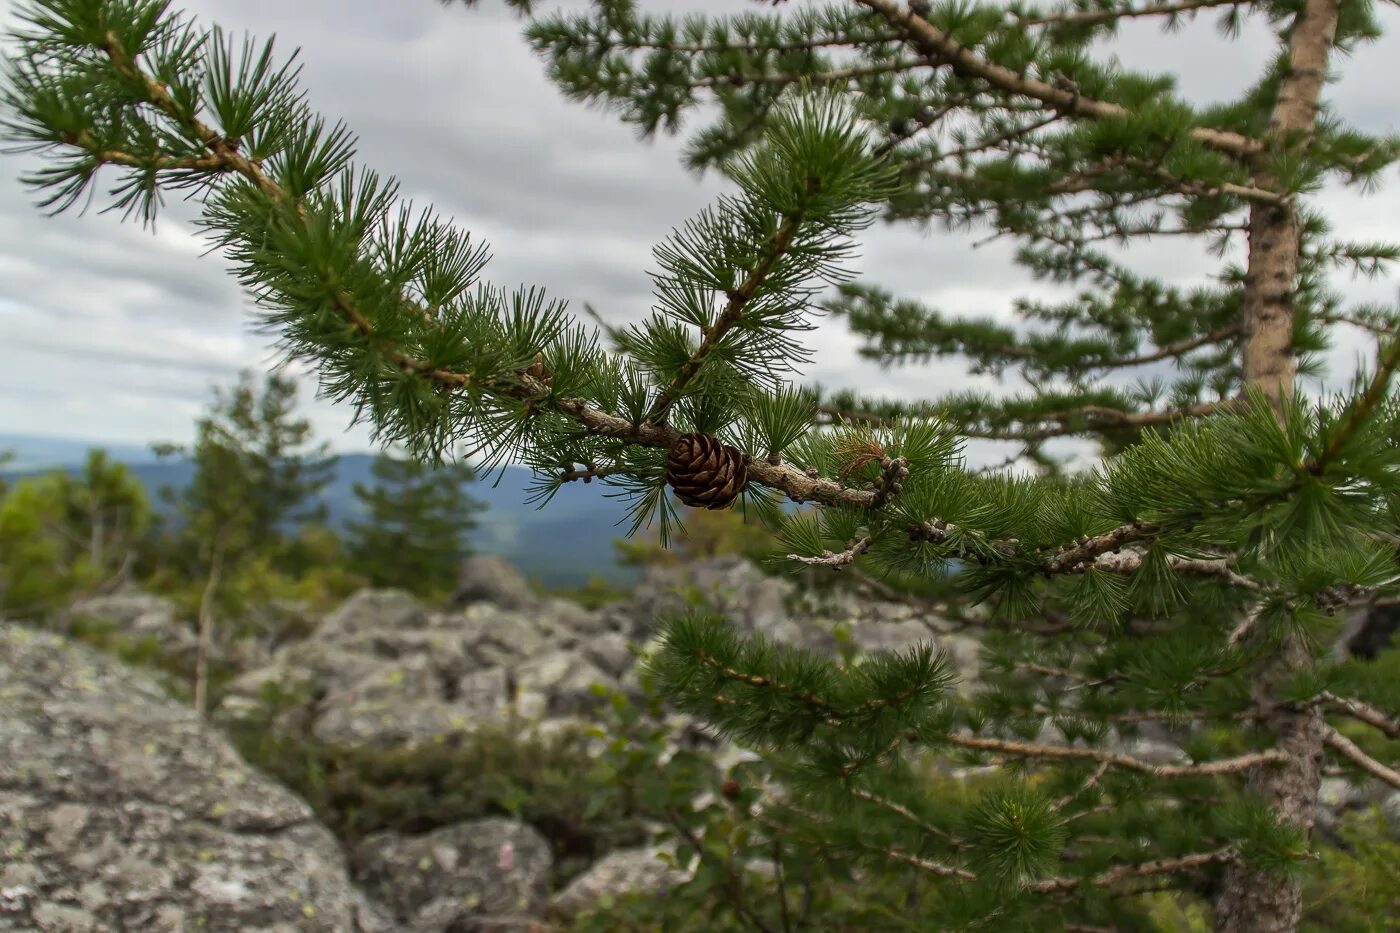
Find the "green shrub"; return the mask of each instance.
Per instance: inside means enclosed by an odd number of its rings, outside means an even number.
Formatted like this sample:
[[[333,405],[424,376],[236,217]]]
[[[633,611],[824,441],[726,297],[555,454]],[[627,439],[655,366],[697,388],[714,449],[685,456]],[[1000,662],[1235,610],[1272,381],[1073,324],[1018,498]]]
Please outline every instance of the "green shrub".
[[[550,842],[554,852],[556,880],[562,882],[610,849],[638,844],[647,836],[628,788],[611,783],[590,752],[592,738],[577,729],[541,736],[514,724],[485,727],[473,733],[444,736],[441,741],[406,747],[330,745],[270,724],[277,711],[295,706],[299,698],[288,695],[277,697],[274,689],[265,708],[268,715],[231,727],[232,737],[247,760],[300,793],[338,837],[349,845],[380,829],[419,834],[452,823],[491,816],[510,816],[535,826]]]

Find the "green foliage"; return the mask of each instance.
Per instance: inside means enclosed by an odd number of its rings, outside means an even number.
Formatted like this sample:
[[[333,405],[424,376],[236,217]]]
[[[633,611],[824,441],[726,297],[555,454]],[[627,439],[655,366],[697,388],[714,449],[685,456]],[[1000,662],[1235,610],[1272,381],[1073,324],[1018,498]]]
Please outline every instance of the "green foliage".
[[[589,750],[595,740],[577,729],[542,735],[511,721],[409,747],[380,747],[325,744],[273,720],[301,698],[280,694],[274,687],[264,699],[260,714],[240,720],[229,728],[243,757],[301,794],[321,818],[347,844],[379,830],[419,833],[462,821],[490,816],[508,816],[532,824],[550,840],[556,859],[556,880],[562,882],[610,849],[636,844],[647,838],[641,812],[628,787],[613,783]]]
[[[570,600],[587,609],[594,610],[626,599],[630,595],[631,589],[599,576],[593,576],[579,586],[552,589],[548,591],[551,595]]]
[[[755,517],[746,516],[742,510],[725,510],[717,511],[684,508],[677,510],[681,527],[664,546],[657,536],[646,537],[639,535],[613,542],[622,566],[684,566],[695,561],[728,556],[741,556],[754,561],[762,561],[775,555],[780,545],[770,530]]]
[[[455,583],[460,564],[470,551],[465,536],[476,524],[474,514],[486,506],[467,495],[462,486],[475,478],[469,467],[459,464],[438,465],[380,454],[372,465],[375,486],[355,485],[355,495],[365,513],[365,520],[347,523],[349,568],[376,586],[402,588],[426,597],[445,595]]]
[[[213,597],[228,612],[239,615],[255,600],[276,595],[270,591],[259,591],[255,583],[275,577],[272,566],[294,577],[338,554],[338,545],[315,527],[322,519],[321,506],[313,504],[328,481],[333,464],[324,444],[313,444],[310,422],[295,415],[297,385],[287,376],[275,372],[266,376],[260,387],[251,372],[244,373],[232,388],[218,389],[206,415],[196,423],[196,440],[188,451],[172,446],[162,447],[162,454],[187,454],[195,469],[188,487],[163,491],[174,511],[162,533],[154,575],[181,585],[202,587],[211,576],[220,580]]]
[[[1400,888],[1395,883],[1395,866],[1400,863],[1400,828],[1375,808],[1369,811],[1346,814],[1338,830],[1336,844],[1324,849],[1322,856],[1307,874],[1304,883],[1304,913],[1299,930],[1309,933],[1379,933],[1400,928]]]
[[[85,590],[119,583],[129,572],[151,521],[151,510],[141,484],[123,465],[111,461],[102,450],[92,450],[81,471],[73,475],[57,472],[21,480],[0,497],[0,604],[9,614],[42,615],[59,607]]]

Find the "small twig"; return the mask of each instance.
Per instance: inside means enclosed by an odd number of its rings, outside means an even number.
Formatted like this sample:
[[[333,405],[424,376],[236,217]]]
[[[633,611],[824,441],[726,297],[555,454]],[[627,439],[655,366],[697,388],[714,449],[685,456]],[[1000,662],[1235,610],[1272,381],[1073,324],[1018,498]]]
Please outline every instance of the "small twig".
[[[1331,726],[1324,726],[1323,742],[1372,776],[1400,790],[1400,773],[1371,757],[1351,740]]]
[[[1355,719],[1378,729],[1389,738],[1400,739],[1400,718],[1394,717],[1371,705],[1353,698],[1340,697],[1325,691],[1317,697],[1322,701],[1335,707]]]
[[[964,844],[960,839],[951,833],[927,822],[903,805],[880,796],[862,788],[854,787],[849,792],[854,796],[888,810],[914,825],[923,833],[942,839],[954,848],[961,848]]]
[[[1140,7],[1123,7],[1112,9],[1069,10],[1041,16],[1021,18],[1013,16],[1012,21],[1017,27],[1028,27],[1068,24],[1085,25],[1112,22],[1123,19],[1153,16],[1177,16],[1212,7],[1245,5],[1249,0],[1185,0],[1179,3],[1161,3]]]
[[[1262,616],[1265,606],[1262,600],[1253,604],[1233,630],[1227,640],[1227,645],[1233,648],[1239,646],[1250,634]]]
[[[838,570],[853,563],[862,554],[869,548],[873,540],[870,536],[864,536],[844,551],[834,553],[828,550],[824,551],[822,556],[814,557],[788,553],[787,559],[813,566],[827,566]]]
[[[1061,878],[1046,879],[1032,884],[1029,889],[1039,892],[1050,893],[1070,891],[1086,883],[1098,886],[1110,886],[1122,881],[1194,869],[1237,860],[1238,854],[1233,848],[1227,847],[1216,851],[1169,858],[1158,859],[1135,865],[1122,865],[1111,868],[1089,879]]]
[[[882,847],[866,843],[860,843],[863,847],[882,854],[891,859],[902,862],[925,872],[941,877],[954,877],[968,881],[974,881],[978,877],[973,872],[957,867],[945,865],[910,854],[895,846]]]
[[[1187,765],[1158,765],[1131,756],[1089,748],[1026,743],[967,735],[949,734],[944,740],[959,747],[1032,758],[1090,760],[1157,777],[1188,777],[1221,775],[1237,773],[1282,760],[1285,756],[1277,750],[1247,754],[1232,758]]]
[[[1111,767],[1112,763],[1104,760],[1095,770],[1075,791],[1062,797],[1054,803],[1055,810],[1061,810],[1077,798],[1095,787]]]
[[[556,479],[562,483],[567,482],[580,481],[586,484],[597,478],[602,478],[610,475],[628,472],[626,468],[621,466],[603,467],[589,466],[582,470],[568,469],[556,474]]]

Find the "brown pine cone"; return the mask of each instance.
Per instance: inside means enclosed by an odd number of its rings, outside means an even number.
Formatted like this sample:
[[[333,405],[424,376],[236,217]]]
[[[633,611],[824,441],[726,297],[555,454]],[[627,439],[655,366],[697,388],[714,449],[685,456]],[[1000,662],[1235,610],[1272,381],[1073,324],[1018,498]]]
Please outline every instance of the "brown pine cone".
[[[747,469],[744,454],[732,447],[724,444],[712,435],[692,433],[680,436],[668,451],[666,480],[681,501],[689,506],[714,510],[726,508],[732,504],[746,485]]]

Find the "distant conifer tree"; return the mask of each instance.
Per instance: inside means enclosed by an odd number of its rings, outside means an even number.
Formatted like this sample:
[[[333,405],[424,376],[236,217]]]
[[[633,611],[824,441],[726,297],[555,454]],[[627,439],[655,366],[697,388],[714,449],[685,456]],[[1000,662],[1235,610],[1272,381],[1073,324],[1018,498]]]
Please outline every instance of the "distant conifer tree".
[[[347,551],[351,559],[351,569],[377,586],[398,587],[426,596],[444,596],[454,584],[462,561],[470,552],[467,535],[476,525],[475,514],[486,507],[468,494],[464,486],[475,478],[472,470],[464,464],[434,464],[382,454],[372,463],[374,485],[355,484],[354,493],[364,511],[364,520],[347,522]]]

